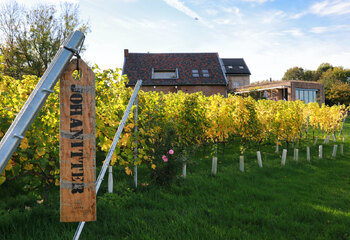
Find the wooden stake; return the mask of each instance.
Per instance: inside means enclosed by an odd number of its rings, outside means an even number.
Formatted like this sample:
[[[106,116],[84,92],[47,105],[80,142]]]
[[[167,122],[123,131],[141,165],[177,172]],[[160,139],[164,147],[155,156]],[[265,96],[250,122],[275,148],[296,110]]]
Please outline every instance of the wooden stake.
[[[211,174],[214,176],[216,176],[217,170],[217,157],[213,157],[212,160],[212,169]]]
[[[298,149],[294,149],[294,159],[297,163],[298,161],[298,154],[299,150]]]
[[[261,155],[260,151],[257,151],[257,158],[259,167],[262,168],[263,167],[262,162]]]
[[[244,156],[240,156],[240,171],[243,172],[244,172]]]
[[[310,158],[310,147],[308,147],[306,148],[307,156],[307,160],[309,163],[311,159]]]
[[[286,163],[287,149],[283,149],[282,155],[282,159],[281,164],[283,167]]]
[[[322,159],[323,157],[323,153],[322,152],[323,146],[321,145],[319,145],[319,158]]]
[[[343,150],[343,144],[340,144],[340,154],[343,155],[344,155]]]
[[[112,170],[113,172],[112,168],[114,167],[110,166],[109,165],[108,178],[108,193],[113,193],[113,177]]]
[[[186,178],[186,171],[187,165],[186,161],[183,161],[182,168],[182,175],[184,176],[182,176],[185,180]],[[216,175],[216,170],[215,173]]]
[[[333,150],[332,157],[334,157],[335,159],[337,150],[338,145],[335,144],[333,147]]]
[[[316,146],[318,139],[316,136],[314,143],[312,144],[315,146]]]

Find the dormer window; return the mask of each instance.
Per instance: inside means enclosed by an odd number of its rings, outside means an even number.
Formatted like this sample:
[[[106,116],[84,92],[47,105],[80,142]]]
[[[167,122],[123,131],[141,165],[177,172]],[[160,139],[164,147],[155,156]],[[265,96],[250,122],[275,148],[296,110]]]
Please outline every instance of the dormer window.
[[[178,69],[166,70],[161,70],[152,68],[152,79],[178,79]]]
[[[233,69],[233,66],[227,66],[228,69]]]
[[[239,69],[244,69],[244,66],[239,66]]]
[[[209,77],[210,75],[209,76],[209,71],[207,70],[202,70],[202,73],[203,77]]]
[[[192,70],[192,76],[195,77],[199,77],[199,71],[197,70]]]

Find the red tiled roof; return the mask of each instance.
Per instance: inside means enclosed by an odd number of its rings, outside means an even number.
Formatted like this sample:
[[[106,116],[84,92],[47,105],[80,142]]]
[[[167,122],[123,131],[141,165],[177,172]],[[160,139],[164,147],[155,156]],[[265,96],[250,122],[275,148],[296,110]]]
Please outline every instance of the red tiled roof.
[[[227,83],[223,68],[217,53],[127,53],[125,57],[123,73],[127,75],[129,79],[129,85],[135,85],[137,80],[142,79],[143,81],[143,85],[215,85],[226,85]],[[156,70],[178,70],[178,79],[152,79],[152,68]],[[199,70],[199,77],[192,77],[192,70]],[[209,70],[209,77],[204,77],[201,70]]]

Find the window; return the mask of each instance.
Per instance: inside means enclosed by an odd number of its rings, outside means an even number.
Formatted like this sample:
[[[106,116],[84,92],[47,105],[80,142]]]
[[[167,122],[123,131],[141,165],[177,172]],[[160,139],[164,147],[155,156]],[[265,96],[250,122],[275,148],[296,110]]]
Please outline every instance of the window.
[[[233,69],[233,66],[227,66],[228,69]]]
[[[239,66],[239,69],[244,69],[244,66]]]
[[[152,79],[177,79],[178,77],[178,72],[177,68],[173,70],[164,70],[152,69]]]
[[[240,83],[235,81],[233,83],[233,87],[235,88],[240,86]]]
[[[199,71],[197,70],[192,70],[192,76],[195,77],[199,77]]]
[[[316,89],[308,89],[296,88],[296,100],[300,100],[304,101],[307,104],[311,102],[316,102],[316,94],[318,90]]]
[[[209,71],[207,70],[202,70],[202,73],[203,77],[209,77],[210,75],[209,76]]]

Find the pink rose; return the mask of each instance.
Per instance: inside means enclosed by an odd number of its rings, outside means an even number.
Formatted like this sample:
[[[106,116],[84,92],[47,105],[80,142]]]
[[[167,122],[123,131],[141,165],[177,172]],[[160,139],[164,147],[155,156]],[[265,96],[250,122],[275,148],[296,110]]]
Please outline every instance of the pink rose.
[[[164,162],[168,162],[168,158],[164,155],[163,154],[162,158]]]
[[[169,151],[170,156],[171,155],[175,153],[174,152],[171,148]]]

